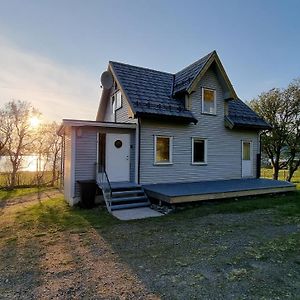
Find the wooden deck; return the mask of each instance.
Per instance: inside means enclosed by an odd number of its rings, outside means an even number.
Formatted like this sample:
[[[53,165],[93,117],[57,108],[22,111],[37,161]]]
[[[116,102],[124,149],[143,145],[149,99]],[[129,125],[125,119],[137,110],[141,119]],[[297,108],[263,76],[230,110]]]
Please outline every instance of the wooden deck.
[[[173,204],[180,203],[198,201],[212,200],[226,198],[239,197],[246,196],[267,194],[288,192],[296,190],[296,186],[290,182],[267,179],[235,179],[231,180],[226,180],[206,181],[183,183],[178,182],[176,183],[159,184],[145,185],[143,186],[145,191],[149,197]]]

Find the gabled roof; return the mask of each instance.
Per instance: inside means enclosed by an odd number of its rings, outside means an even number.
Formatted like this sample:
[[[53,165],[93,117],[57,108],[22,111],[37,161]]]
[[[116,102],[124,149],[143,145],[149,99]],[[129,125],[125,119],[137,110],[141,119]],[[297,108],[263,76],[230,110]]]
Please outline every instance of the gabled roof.
[[[217,55],[216,51],[213,51],[189,66],[174,74],[169,73],[112,61],[109,62],[109,69],[118,83],[134,114],[137,117],[141,116],[155,118],[171,118],[181,120],[187,122],[197,122],[197,120],[191,112],[185,108],[185,100],[184,98],[186,93],[191,93],[201,78],[212,64],[216,67],[217,75],[221,82],[222,87],[228,91],[228,95],[223,97],[228,100],[228,116],[225,117],[226,123],[230,128],[238,127],[258,129],[270,129],[269,125],[238,98]]]
[[[182,91],[186,91],[191,84],[204,67],[208,61],[211,56],[216,52],[214,51],[213,51],[190,65],[182,70],[176,73],[174,77],[174,83],[173,94],[175,94],[178,92]]]
[[[228,114],[229,115],[225,116],[225,121],[228,125],[228,127],[233,128],[249,128],[266,130],[272,128],[269,124],[260,117],[249,107],[241,100],[239,99],[234,99],[236,100],[232,100],[228,101]]]
[[[158,71],[117,62],[110,61],[111,70],[122,89],[135,115],[140,116],[144,115],[145,116],[157,117],[163,115],[167,117],[178,118],[191,122],[197,122],[197,121],[191,112],[185,109],[184,102],[184,98],[177,98],[173,97],[172,92],[174,76],[173,74]]]

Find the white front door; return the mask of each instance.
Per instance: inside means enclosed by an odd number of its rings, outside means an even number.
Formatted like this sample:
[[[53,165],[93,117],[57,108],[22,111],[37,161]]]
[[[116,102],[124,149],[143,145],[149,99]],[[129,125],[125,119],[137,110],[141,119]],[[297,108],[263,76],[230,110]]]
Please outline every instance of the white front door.
[[[111,182],[122,181],[129,181],[130,167],[130,134],[112,134],[110,133],[106,135],[106,170],[108,177]]]
[[[250,141],[242,141],[242,177],[252,177],[253,175],[253,157],[252,142]]]

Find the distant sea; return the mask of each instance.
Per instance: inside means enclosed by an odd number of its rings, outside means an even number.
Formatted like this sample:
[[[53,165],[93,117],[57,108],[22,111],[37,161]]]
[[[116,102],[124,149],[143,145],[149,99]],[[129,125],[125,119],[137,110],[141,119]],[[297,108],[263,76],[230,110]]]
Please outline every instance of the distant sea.
[[[38,156],[36,155],[31,155],[29,156],[24,156],[19,171],[25,171],[36,172],[37,170],[37,164]],[[12,168],[11,163],[8,156],[0,156],[0,172],[9,172]],[[45,164],[45,160],[43,159],[41,159],[41,165],[40,167],[42,170]],[[50,170],[50,166],[46,166],[46,170]]]

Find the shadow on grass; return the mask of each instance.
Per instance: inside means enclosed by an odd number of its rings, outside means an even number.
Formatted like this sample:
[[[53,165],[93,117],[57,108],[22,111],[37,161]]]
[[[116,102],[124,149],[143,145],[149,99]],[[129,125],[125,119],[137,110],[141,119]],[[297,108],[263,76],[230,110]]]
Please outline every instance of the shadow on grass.
[[[208,290],[214,290],[213,283],[218,276],[225,276],[217,267],[213,267],[215,258],[220,259],[222,263],[220,267],[232,268],[234,273],[245,274],[239,270],[235,272],[231,260],[229,265],[222,260],[230,246],[225,243],[236,238],[234,229],[225,225],[221,226],[223,216],[218,218],[218,214],[228,215],[245,213],[261,209],[272,209],[278,221],[283,220],[287,217],[295,217],[298,223],[300,216],[300,191],[283,195],[239,199],[238,201],[232,199],[215,202],[206,202],[197,204],[180,206],[174,213],[163,217],[125,222],[116,219],[101,207],[89,210],[84,210],[77,208],[69,208],[62,197],[54,198],[40,204],[36,204],[20,212],[17,217],[19,226],[28,230],[32,229],[42,232],[68,231],[72,233],[82,233],[88,235],[89,229],[95,229],[98,235],[99,245],[96,246],[101,248],[101,241],[116,253],[119,261],[135,274],[136,274],[148,291],[175,298],[184,290],[188,298],[199,296],[198,292],[205,285]],[[234,241],[242,246],[238,250],[246,250],[246,244],[252,239],[245,233],[245,240]],[[86,255],[92,260],[94,255],[101,255],[88,242],[86,246],[93,255]],[[211,220],[218,220],[218,224],[203,222],[203,216],[216,216]],[[76,258],[82,254],[74,248],[68,250]],[[69,246],[75,241],[67,234],[65,240]],[[244,226],[242,215],[238,226]],[[246,289],[248,283],[243,283]],[[221,285],[217,290],[222,291]],[[217,296],[215,294],[205,296]],[[243,232],[243,228],[238,230]]]
[[[1,276],[0,285],[1,296],[5,299],[34,299],[34,288],[41,283],[41,271],[39,264],[43,259],[44,253],[40,244],[37,238],[33,236],[31,238],[27,239],[22,236],[19,236],[17,232],[14,232],[14,235],[2,242],[5,244],[1,247],[0,262],[0,272]]]

